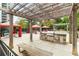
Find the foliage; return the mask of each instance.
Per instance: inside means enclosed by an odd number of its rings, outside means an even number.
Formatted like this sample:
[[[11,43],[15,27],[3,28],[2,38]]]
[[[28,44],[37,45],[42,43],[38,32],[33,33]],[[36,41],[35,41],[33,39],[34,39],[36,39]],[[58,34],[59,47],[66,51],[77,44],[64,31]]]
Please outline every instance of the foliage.
[[[60,24],[61,26],[56,27],[59,29],[65,29],[66,31],[66,25],[62,25],[62,24],[69,23],[69,16],[63,16],[63,17],[56,19],[56,24]]]
[[[54,23],[54,21],[49,19],[50,20],[46,20],[42,22],[42,26],[45,26],[52,27]]]
[[[55,23],[58,24],[69,23],[69,16],[63,16],[63,17],[55,19]],[[22,26],[23,30],[24,29],[28,28],[28,26],[29,22],[27,21],[25,21],[27,20],[23,18],[21,19],[20,20],[18,24]],[[54,20],[47,19],[49,20],[43,20],[42,22],[42,26],[45,26],[52,27],[54,23]],[[32,24],[35,25],[35,24],[40,25],[39,21],[37,20],[39,19],[33,19]],[[79,13],[76,14],[77,20],[77,24],[79,30]],[[67,27],[62,25],[60,26],[58,27],[60,28],[67,29],[65,28]]]
[[[27,19],[22,18],[19,22],[18,24],[22,26],[22,29],[27,29],[28,27],[28,21],[25,20]]]
[[[69,17],[67,16],[63,16],[63,17],[56,19],[56,23],[60,23],[63,24],[64,23],[68,23],[69,21]]]
[[[32,19],[32,25],[40,25],[39,19]]]

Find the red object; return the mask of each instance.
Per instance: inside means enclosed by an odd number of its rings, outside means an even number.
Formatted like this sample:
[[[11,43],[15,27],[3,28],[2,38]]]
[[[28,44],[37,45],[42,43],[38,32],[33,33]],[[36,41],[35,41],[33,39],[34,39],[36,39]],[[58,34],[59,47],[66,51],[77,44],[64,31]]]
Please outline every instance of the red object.
[[[22,35],[22,27],[19,25],[13,25],[13,27],[19,27],[19,31],[18,36],[21,37]],[[3,28],[11,26],[9,24],[1,23],[0,24],[0,28]],[[15,34],[16,33],[13,29],[13,34]]]
[[[13,31],[13,35],[14,34],[17,32]]]
[[[21,36],[22,38],[22,27],[20,25],[19,30],[18,34],[20,38]]]

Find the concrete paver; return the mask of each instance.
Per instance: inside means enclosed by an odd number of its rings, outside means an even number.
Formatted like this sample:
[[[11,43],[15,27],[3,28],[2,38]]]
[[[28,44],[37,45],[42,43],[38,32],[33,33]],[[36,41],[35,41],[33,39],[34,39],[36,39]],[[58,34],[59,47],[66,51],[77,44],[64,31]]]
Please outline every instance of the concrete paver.
[[[14,49],[13,49],[18,55],[23,56],[21,55],[23,54],[19,53],[17,45],[22,43],[26,43],[30,45],[32,45],[39,48],[53,53],[54,56],[73,56],[72,53],[72,45],[70,44],[66,44],[66,45],[54,43],[46,41],[40,40],[39,37],[41,35],[37,34],[33,34],[33,42],[30,42],[30,34],[23,34],[21,38],[17,37],[14,37]],[[8,44],[9,42],[9,38],[7,37],[8,38],[4,37],[1,39],[6,43]],[[78,43],[78,54],[79,52],[79,41]]]

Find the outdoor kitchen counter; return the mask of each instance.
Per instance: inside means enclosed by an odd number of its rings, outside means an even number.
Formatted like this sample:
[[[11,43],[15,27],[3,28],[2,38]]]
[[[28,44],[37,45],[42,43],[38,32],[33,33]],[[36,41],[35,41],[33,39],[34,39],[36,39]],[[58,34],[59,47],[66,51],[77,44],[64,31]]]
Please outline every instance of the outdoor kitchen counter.
[[[66,39],[65,37],[67,44],[69,41],[69,33],[65,31],[49,31],[45,32],[42,32],[42,35],[40,35],[46,38],[41,38],[45,40],[46,40],[47,36],[48,35],[52,36],[56,35],[61,36],[66,36]],[[52,39],[53,39],[53,38],[52,37]]]

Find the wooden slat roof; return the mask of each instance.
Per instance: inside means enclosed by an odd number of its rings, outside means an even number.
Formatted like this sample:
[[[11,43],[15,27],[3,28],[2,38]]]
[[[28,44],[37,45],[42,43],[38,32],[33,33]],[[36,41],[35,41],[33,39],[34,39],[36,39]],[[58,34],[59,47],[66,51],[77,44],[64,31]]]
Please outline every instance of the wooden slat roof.
[[[14,3],[9,9],[5,9],[1,8],[0,9],[9,14],[14,14],[12,15],[23,17],[29,19],[35,18],[42,19],[47,19],[56,18],[66,15],[70,15],[72,8],[72,4],[70,3]],[[11,2],[11,4],[12,4],[12,3]]]

